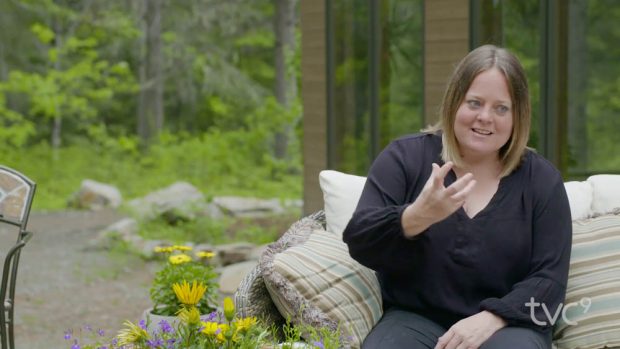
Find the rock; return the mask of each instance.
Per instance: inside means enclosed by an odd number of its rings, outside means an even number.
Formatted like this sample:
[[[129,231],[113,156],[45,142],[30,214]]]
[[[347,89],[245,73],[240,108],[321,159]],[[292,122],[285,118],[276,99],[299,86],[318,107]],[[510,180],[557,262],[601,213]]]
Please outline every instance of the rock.
[[[285,199],[282,204],[284,208],[288,210],[289,209],[299,210],[303,209],[303,200],[301,199]]]
[[[251,218],[262,217],[270,215],[283,213],[284,209],[278,199],[264,199],[228,196],[224,196],[220,197],[215,197],[212,202],[219,207],[222,211],[231,216],[236,217],[247,217]]]
[[[228,296],[232,296],[245,276],[254,269],[254,267],[259,263],[256,261],[248,261],[230,265],[224,268],[222,268],[221,273],[219,280],[220,291],[223,295]]]
[[[218,267],[222,266],[221,258],[220,257],[218,252],[217,252],[215,247],[209,244],[199,244],[194,247],[194,250],[195,254],[199,252],[214,252],[214,256],[208,259],[206,259],[206,263],[214,267]]]
[[[82,209],[99,210],[107,207],[118,208],[122,202],[122,197],[120,191],[115,186],[94,181],[94,180],[87,179],[82,181],[79,191],[73,194],[71,198],[68,201],[68,206]]]
[[[128,204],[129,207],[139,219],[153,219],[161,215],[169,222],[176,223],[180,221],[193,220],[196,216],[196,212],[199,212],[206,207],[204,196],[197,188],[186,182],[176,182],[170,186],[157,191],[153,192],[142,198],[131,200]]]
[[[219,257],[221,265],[225,266],[236,263],[247,261],[252,252],[254,245],[250,243],[240,242],[239,243],[225,244],[216,246],[215,251]]]
[[[119,240],[127,242],[131,244],[138,242],[142,238],[138,236],[138,224],[136,220],[131,218],[124,218],[99,231],[93,239],[88,243],[87,249],[107,249],[111,248],[114,241]]]
[[[248,260],[259,260],[262,254],[266,249],[269,244],[265,244],[263,245],[262,245],[254,247],[248,257]]]
[[[137,235],[139,227],[138,228],[138,223],[135,219],[131,218],[123,218],[102,230],[102,234],[116,233],[121,236],[124,240],[129,240],[129,236]]]
[[[162,240],[146,240],[139,246],[134,246],[139,253],[144,257],[148,259],[154,258],[156,254],[155,251],[155,247],[159,247],[170,246],[171,244],[170,242]]]
[[[202,209],[197,212],[196,211],[197,215],[204,217],[209,217],[213,219],[221,219],[225,217],[224,213],[217,205],[212,202],[205,204]]]

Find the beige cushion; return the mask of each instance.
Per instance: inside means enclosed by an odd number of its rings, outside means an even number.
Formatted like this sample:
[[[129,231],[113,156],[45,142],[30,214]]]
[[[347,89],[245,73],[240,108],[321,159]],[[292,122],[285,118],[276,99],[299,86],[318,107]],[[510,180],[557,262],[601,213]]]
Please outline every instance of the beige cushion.
[[[324,208],[326,219],[326,230],[341,235],[349,221],[356,207],[362,192],[367,177],[362,177],[331,170],[325,170],[320,172],[319,179],[320,185],[324,198]]]
[[[573,242],[567,291],[565,319],[561,315],[559,321],[554,328],[554,340],[559,349],[590,349],[610,347],[620,347],[620,214],[608,214],[599,217],[573,222]],[[551,314],[554,315],[555,309],[550,309]],[[577,323],[571,325],[564,320]]]
[[[306,231],[305,241],[298,244],[283,244],[277,242],[269,246],[261,261],[264,281],[275,305],[284,317],[290,317],[293,323],[304,323],[316,328],[327,327],[335,329],[339,326],[345,335],[343,338],[354,348],[358,348],[366,336],[382,316],[382,307],[380,287],[377,279],[373,271],[362,266],[350,257],[346,246],[338,235],[322,230],[315,230],[310,232]]]

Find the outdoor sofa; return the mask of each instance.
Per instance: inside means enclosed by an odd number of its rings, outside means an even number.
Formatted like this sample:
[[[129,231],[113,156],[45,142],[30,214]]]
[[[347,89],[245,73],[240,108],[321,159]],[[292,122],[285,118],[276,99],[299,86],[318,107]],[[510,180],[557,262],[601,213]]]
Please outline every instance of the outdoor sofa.
[[[298,220],[280,239],[269,246],[262,255],[256,268],[244,278],[235,295],[237,307],[243,316],[257,316],[272,324],[281,325],[286,317],[295,323],[304,323],[314,327],[341,328],[346,342],[345,347],[357,348],[382,315],[381,293],[374,272],[360,265],[350,257],[346,246],[341,240],[342,231],[352,215],[366,178],[329,170],[320,173],[320,182],[324,197],[324,210]],[[555,309],[549,310],[554,326],[554,346],[560,349],[577,349],[620,348],[620,175],[594,175],[585,181],[565,182],[573,220],[573,245],[567,295],[562,312],[554,313]]]

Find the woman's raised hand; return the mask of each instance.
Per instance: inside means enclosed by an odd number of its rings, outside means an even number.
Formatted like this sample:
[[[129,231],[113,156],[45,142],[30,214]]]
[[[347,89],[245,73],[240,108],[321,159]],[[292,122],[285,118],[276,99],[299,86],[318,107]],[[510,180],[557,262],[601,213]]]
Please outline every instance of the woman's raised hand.
[[[444,178],[453,166],[453,162],[447,162],[441,167],[433,162],[432,167],[432,172],[430,176],[417,199],[405,209],[401,218],[401,222],[405,236],[412,237],[420,233],[425,230],[431,225],[444,219],[457,210],[464,204],[467,197],[476,183],[471,173],[466,174],[447,187],[444,186]]]

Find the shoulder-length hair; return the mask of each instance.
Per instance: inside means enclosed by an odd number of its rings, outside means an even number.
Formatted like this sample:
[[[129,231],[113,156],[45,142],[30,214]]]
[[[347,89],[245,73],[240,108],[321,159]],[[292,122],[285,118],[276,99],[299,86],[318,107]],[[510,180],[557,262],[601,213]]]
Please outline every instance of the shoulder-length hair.
[[[506,176],[519,166],[528,142],[531,118],[531,106],[529,96],[527,80],[524,70],[518,59],[511,53],[505,49],[490,45],[485,45],[475,49],[462,59],[455,69],[448,83],[440,109],[440,119],[436,124],[422,131],[429,132],[442,131],[442,141],[443,145],[442,156],[444,161],[451,161],[457,166],[462,166],[463,162],[454,130],[455,114],[462,103],[469,88],[476,76],[483,72],[493,68],[498,69],[506,79],[512,103],[513,126],[511,136],[505,145],[500,148],[499,155],[502,168],[500,177]]]

